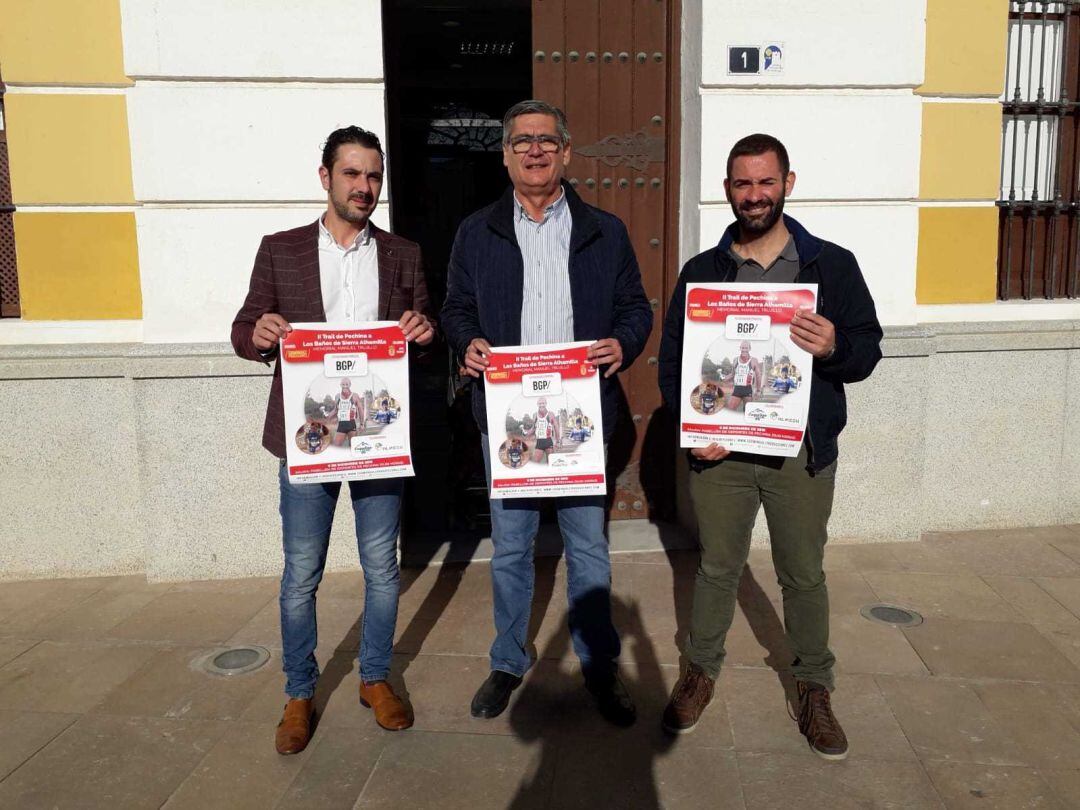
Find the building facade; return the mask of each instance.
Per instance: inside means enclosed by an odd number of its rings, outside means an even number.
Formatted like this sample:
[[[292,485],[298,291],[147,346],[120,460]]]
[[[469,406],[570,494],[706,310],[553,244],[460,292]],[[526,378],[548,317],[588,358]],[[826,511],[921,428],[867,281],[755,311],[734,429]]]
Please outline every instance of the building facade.
[[[885,358],[872,379],[850,389],[850,424],[842,439],[833,535],[859,541],[914,538],[925,531],[1080,521],[1080,462],[1067,444],[1080,426],[1080,306],[1077,302],[1076,120],[1059,101],[1075,98],[1080,4],[994,0],[857,0],[834,7],[789,0],[509,0],[451,4],[397,0],[270,1],[0,0],[0,156],[0,275],[4,280],[4,318],[0,318],[0,399],[5,415],[0,578],[140,572],[162,580],[271,574],[280,568],[274,460],[259,447],[267,370],[234,358],[226,341],[261,235],[312,221],[326,205],[316,174],[323,139],[338,126],[357,122],[385,138],[390,179],[375,221],[422,242],[437,291],[455,220],[503,180],[494,123],[511,101],[535,93],[567,106],[576,154],[569,174],[580,194],[626,219],[659,317],[683,260],[716,242],[731,219],[722,186],[728,149],[743,134],[765,130],[786,142],[798,180],[786,210],[817,235],[841,243],[857,255],[886,327]],[[653,343],[628,378],[627,472],[617,479],[613,517],[672,518],[681,488],[649,470],[682,470],[657,404]],[[347,520],[330,565],[353,564]],[[447,430],[439,419],[418,428],[417,447]],[[431,453],[432,482],[444,481],[447,452]],[[1031,235],[1044,213],[1058,230]],[[421,482],[413,496],[423,502],[438,487]]]

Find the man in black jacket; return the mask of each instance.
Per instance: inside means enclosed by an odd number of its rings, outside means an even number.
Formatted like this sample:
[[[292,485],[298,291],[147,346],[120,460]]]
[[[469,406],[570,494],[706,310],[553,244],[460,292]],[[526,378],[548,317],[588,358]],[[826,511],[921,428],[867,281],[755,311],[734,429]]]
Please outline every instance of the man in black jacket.
[[[690,451],[690,490],[698,522],[701,562],[696,576],[690,634],[685,651],[688,664],[662,717],[665,729],[675,734],[692,730],[711,698],[724,656],[724,641],[734,615],[737,588],[748,555],[751,532],[759,507],[764,504],[774,564],[782,590],[785,627],[795,659],[792,666],[799,697],[798,725],[813,750],[825,759],[844,759],[848,749],[847,739],[830,706],[834,658],[828,647],[828,599],[822,563],[833,496],[838,436],[847,421],[843,384],[865,380],[879,361],[882,333],[871,297],[853,254],[843,248],[815,237],[782,211],[795,182],[785,147],[774,137],[758,134],[741,139],[729,153],[725,189],[736,218],[716,247],[691,259],[683,268],[666,317],[660,353],[659,381],[665,402],[678,417],[686,284],[711,282],[818,283],[818,313],[798,313],[791,322],[791,341],[814,356],[807,434],[797,459],[730,452],[716,444]]]
[[[458,229],[450,260],[447,297],[441,314],[446,336],[460,363],[473,378],[473,412],[483,435],[485,464],[489,463],[486,411],[482,376],[492,347],[590,341],[588,360],[603,370],[600,386],[605,444],[614,430],[619,385],[615,373],[629,367],[643,349],[652,325],[652,312],[642,286],[638,265],[625,227],[617,217],[584,203],[562,178],[571,158],[570,137],[563,111],[541,101],[526,101],[513,106],[504,117],[503,157],[512,185],[499,201],[469,216]],[[610,565],[604,529],[604,497],[559,497],[555,503],[567,558],[570,633],[587,683],[604,717],[621,726],[635,720],[635,707],[616,675],[620,645],[610,613]],[[539,505],[532,499],[491,500],[494,553],[491,566],[496,637],[490,651],[491,673],[473,698],[472,715],[486,719],[501,714],[530,664],[527,638],[533,588],[533,542],[539,526]]]

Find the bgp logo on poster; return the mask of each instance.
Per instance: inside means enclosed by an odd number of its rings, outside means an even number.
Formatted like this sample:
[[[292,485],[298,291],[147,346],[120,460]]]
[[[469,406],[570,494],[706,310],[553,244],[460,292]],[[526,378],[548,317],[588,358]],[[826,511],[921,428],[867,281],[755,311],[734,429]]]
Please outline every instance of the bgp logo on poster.
[[[771,317],[766,315],[755,316],[751,315],[731,315],[726,319],[725,330],[725,337],[730,340],[747,340],[751,341],[766,340],[770,337],[771,325]]]

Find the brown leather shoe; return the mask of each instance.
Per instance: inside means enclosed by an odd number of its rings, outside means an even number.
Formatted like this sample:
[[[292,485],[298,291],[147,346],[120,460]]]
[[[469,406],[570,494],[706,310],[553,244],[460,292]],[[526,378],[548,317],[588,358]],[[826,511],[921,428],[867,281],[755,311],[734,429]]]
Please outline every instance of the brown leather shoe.
[[[663,715],[662,724],[665,731],[674,734],[688,733],[693,730],[714,694],[714,681],[696,664],[690,663],[685,673],[675,687]]]
[[[800,731],[807,739],[812,750],[824,759],[833,760],[844,760],[848,752],[848,743],[845,733],[831,710],[829,690],[821,684],[799,681],[797,685],[799,704],[798,723]]]
[[[304,750],[310,740],[311,730],[311,723],[314,713],[314,707],[312,699],[290,699],[284,709],[283,716],[276,729],[275,740],[276,749],[279,754],[286,755],[296,754]]]
[[[359,688],[359,698],[362,705],[373,710],[376,722],[384,729],[395,731],[409,728],[414,723],[403,703],[386,681],[376,681],[371,683],[361,682]]]

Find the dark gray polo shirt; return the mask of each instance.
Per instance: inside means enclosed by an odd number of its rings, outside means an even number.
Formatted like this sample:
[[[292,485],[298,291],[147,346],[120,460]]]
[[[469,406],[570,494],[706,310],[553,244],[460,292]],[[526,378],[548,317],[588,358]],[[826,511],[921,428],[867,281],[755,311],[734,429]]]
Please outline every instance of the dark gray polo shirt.
[[[729,254],[738,267],[735,282],[793,283],[799,271],[799,258],[795,245],[793,237],[789,235],[789,239],[781,252],[768,268],[763,268],[756,260],[745,258],[737,253],[733,247],[729,247]]]

